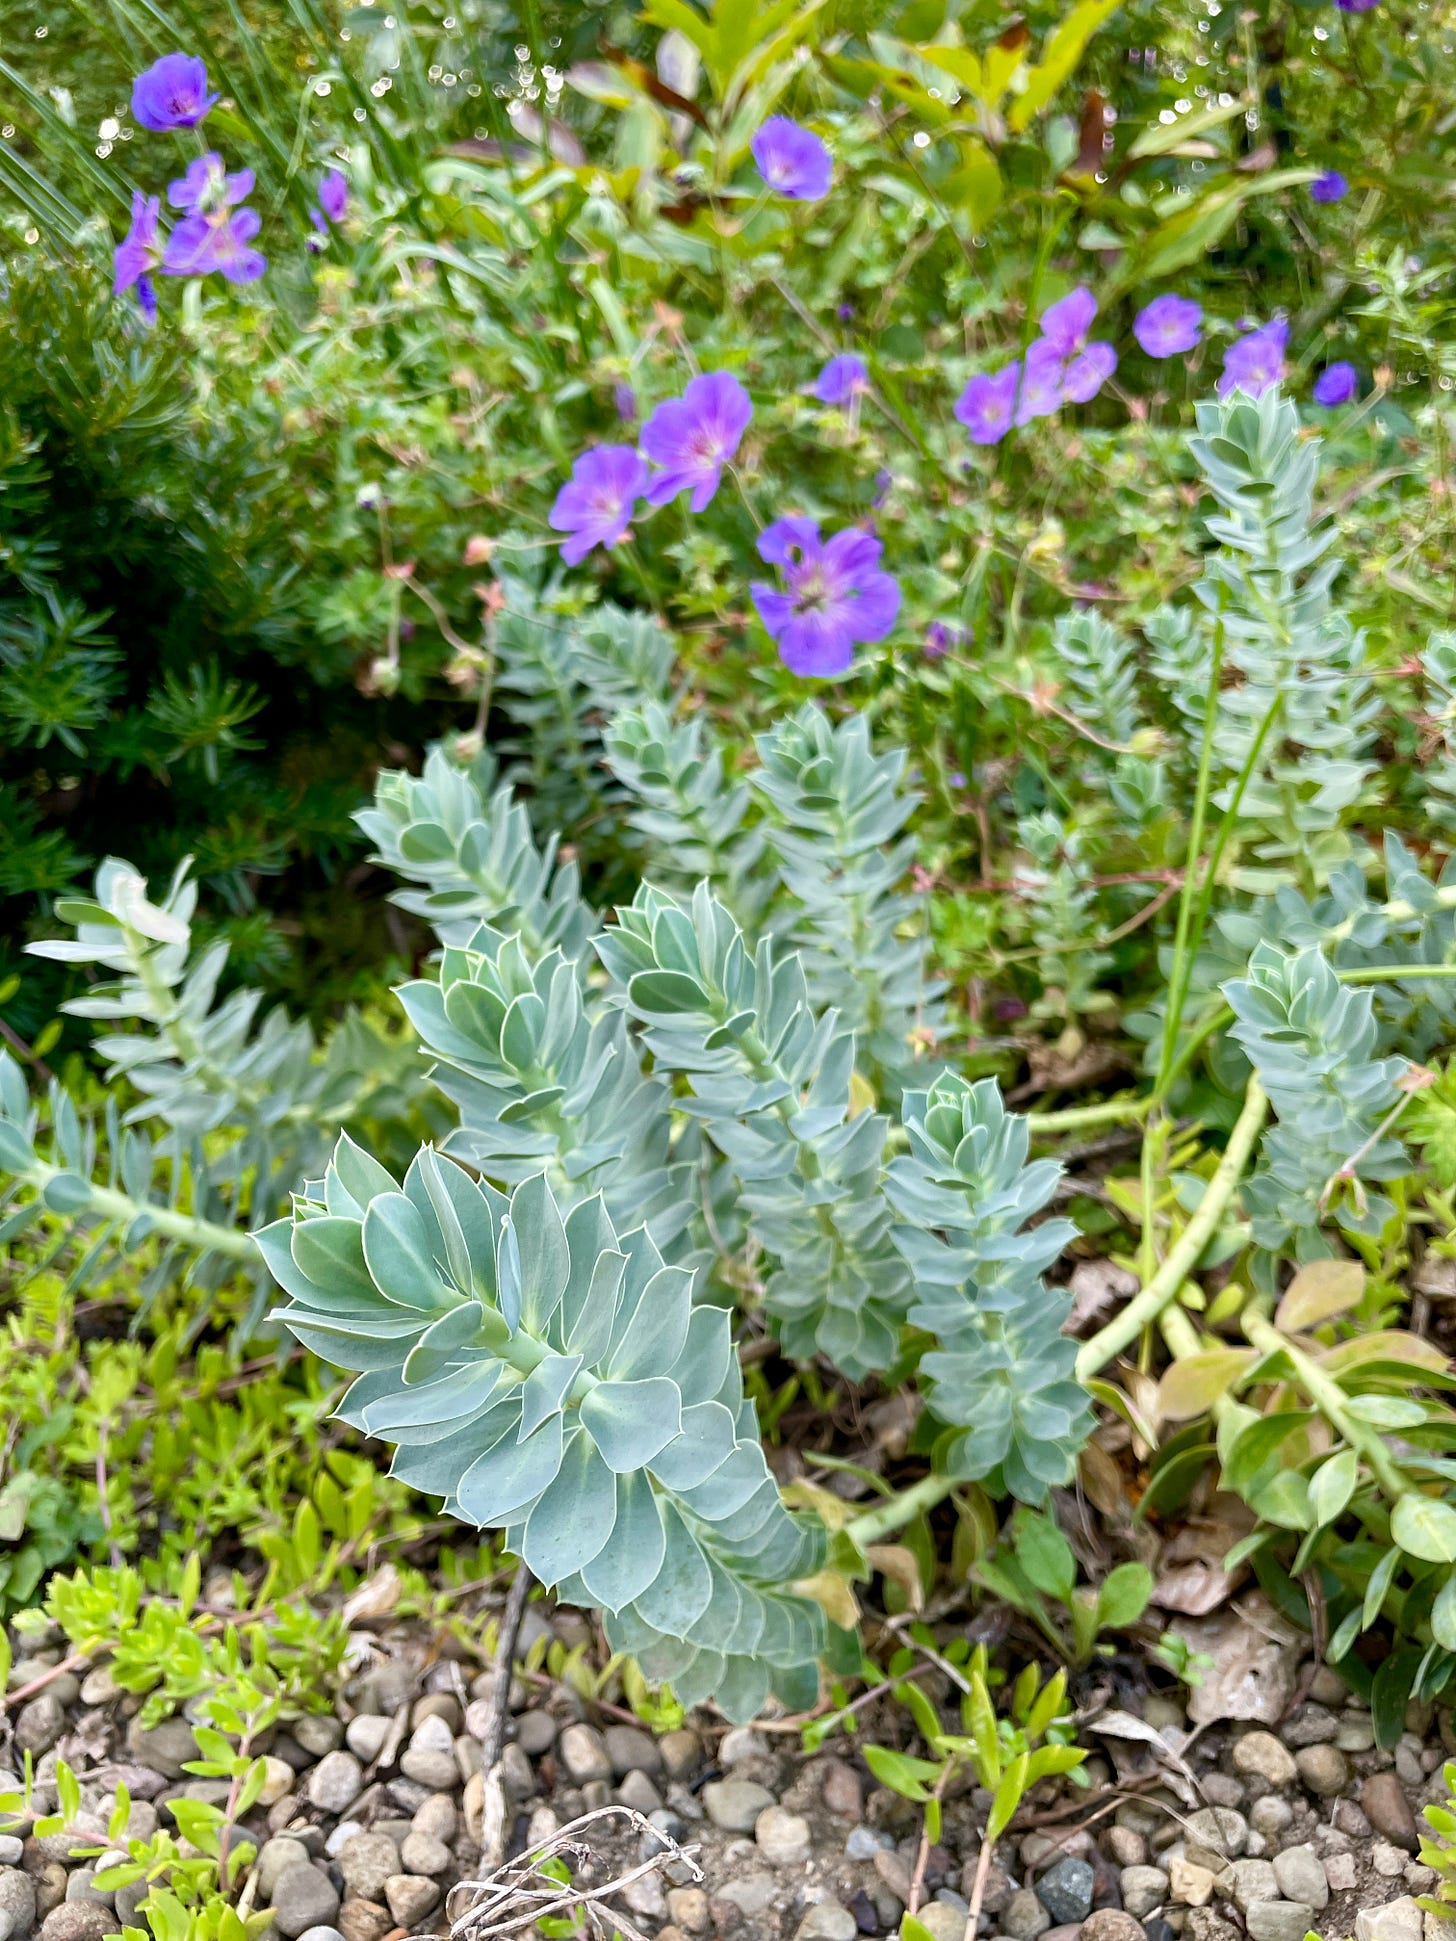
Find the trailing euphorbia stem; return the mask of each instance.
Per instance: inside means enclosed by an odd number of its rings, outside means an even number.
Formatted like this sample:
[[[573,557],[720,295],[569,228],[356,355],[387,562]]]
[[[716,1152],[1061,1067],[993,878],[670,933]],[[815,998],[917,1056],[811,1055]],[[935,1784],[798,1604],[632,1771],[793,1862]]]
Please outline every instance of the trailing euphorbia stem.
[[[1282,1354],[1292,1365],[1297,1383],[1346,1443],[1363,1457],[1390,1502],[1398,1502],[1412,1487],[1392,1457],[1379,1432],[1350,1413],[1346,1392],[1307,1354],[1278,1330],[1263,1314],[1248,1309],[1241,1318],[1241,1327],[1249,1343],[1264,1354]]]
[[[861,1550],[881,1541],[932,1508],[954,1491],[961,1479],[932,1473],[901,1493],[886,1499],[875,1508],[851,1520],[845,1527],[845,1532]]]
[[[1243,1106],[1221,1161],[1185,1230],[1151,1280],[1117,1317],[1082,1346],[1076,1365],[1077,1377],[1086,1382],[1136,1339],[1144,1327],[1156,1320],[1178,1293],[1213,1234],[1236,1191],[1267,1114],[1268,1100],[1257,1080],[1251,1078]]]

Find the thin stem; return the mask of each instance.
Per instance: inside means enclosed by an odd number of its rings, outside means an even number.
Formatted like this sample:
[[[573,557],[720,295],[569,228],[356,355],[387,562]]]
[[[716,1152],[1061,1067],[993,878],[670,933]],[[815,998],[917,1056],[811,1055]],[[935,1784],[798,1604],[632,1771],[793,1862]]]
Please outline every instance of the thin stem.
[[[1084,1344],[1075,1363],[1078,1379],[1088,1381],[1132,1342],[1176,1297],[1213,1234],[1234,1195],[1267,1116],[1268,1100],[1257,1080],[1251,1078],[1243,1106],[1218,1167],[1189,1223],[1153,1278],[1117,1317]]]
[[[1342,983],[1358,985],[1400,981],[1409,979],[1456,978],[1456,964],[1410,964],[1402,965],[1363,967],[1338,971],[1336,975]]]
[[[1266,1355],[1281,1354],[1290,1362],[1300,1387],[1346,1442],[1363,1457],[1386,1496],[1394,1503],[1410,1492],[1411,1487],[1377,1431],[1350,1413],[1346,1393],[1324,1372],[1314,1360],[1284,1335],[1257,1309],[1246,1310],[1240,1324],[1247,1341]]]
[[[116,1190],[87,1182],[89,1197],[87,1206],[80,1211],[95,1213],[112,1220],[131,1222],[145,1216],[154,1230],[168,1238],[181,1240],[202,1250],[221,1253],[235,1259],[252,1262],[258,1258],[251,1235],[237,1228],[224,1226],[137,1199]],[[65,1170],[39,1160],[19,1176],[42,1190]]]
[[[941,1502],[958,1487],[959,1479],[932,1473],[908,1489],[849,1522],[845,1527],[846,1533],[861,1551],[880,1542]]]
[[[1225,647],[1225,629],[1221,612],[1216,623],[1204,717],[1200,756],[1187,852],[1187,860],[1178,912],[1170,986],[1158,1072],[1160,1090],[1172,1062],[1191,971],[1189,943],[1197,888],[1197,862],[1201,855],[1208,803],[1211,791],[1214,736]],[[1211,858],[1204,881],[1212,879],[1213,863]]]
[[[1159,1101],[1156,1094],[1151,1094],[1103,1102],[1093,1105],[1043,1113],[1025,1114],[1026,1123],[1033,1136],[1054,1134],[1098,1126],[1139,1120],[1147,1116]]]
[[[964,1941],[975,1941],[978,1932],[981,1909],[995,1846],[994,1842],[983,1837],[969,1901]]]

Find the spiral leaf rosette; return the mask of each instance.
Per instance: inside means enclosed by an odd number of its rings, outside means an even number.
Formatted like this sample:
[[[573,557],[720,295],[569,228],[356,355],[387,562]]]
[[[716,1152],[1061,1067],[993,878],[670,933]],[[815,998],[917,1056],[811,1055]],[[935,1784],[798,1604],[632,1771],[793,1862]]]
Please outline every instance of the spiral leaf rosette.
[[[347,1137],[340,1138],[324,1180],[297,1197],[293,1216],[258,1235],[269,1268],[290,1298],[279,1317],[304,1346],[357,1376],[338,1413],[346,1422],[397,1445],[391,1471],[473,1526],[502,1528],[510,1549],[565,1600],[603,1608],[609,1640],[689,1704],[710,1696],[733,1718],[752,1717],[772,1691],[796,1708],[813,1704],[827,1625],[820,1607],[790,1587],[821,1568],[824,1530],[786,1511],[762,1452],[753,1404],[745,1399],[726,1310],[693,1302],[691,1273],[665,1263],[644,1227],[618,1234],[599,1196],[561,1212],[544,1174],[524,1180],[508,1198],[429,1147],[418,1153],[402,1185]]]

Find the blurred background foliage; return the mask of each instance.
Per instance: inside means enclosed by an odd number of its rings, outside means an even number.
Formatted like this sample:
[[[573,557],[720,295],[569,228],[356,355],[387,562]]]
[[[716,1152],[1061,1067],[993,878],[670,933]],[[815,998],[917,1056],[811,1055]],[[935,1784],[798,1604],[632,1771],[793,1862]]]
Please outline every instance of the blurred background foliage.
[[[580,720],[547,631],[498,642],[502,570],[567,616],[602,591],[670,618],[711,707],[752,730],[799,690],[742,627],[751,522],[725,493],[705,521],[659,515],[648,551],[617,555],[553,593],[545,513],[574,453],[680,387],[687,353],[738,369],[757,399],[748,477],[793,476],[796,500],[831,522],[876,514],[907,597],[895,643],[841,692],[911,750],[930,797],[921,824],[947,966],[960,983],[994,971],[1008,1003],[1043,1004],[1062,933],[1113,932],[1138,910],[1139,886],[1099,881],[1166,863],[1150,812],[1130,843],[1100,782],[1076,800],[1088,821],[1071,841],[1059,705],[1038,684],[1049,618],[1074,598],[1134,624],[1199,571],[1185,407],[1214,369],[1150,364],[1126,337],[1133,308],[1174,286],[1208,308],[1210,356],[1248,319],[1288,313],[1296,389],[1330,356],[1357,362],[1367,403],[1334,427],[1334,512],[1361,533],[1347,598],[1410,725],[1384,751],[1398,794],[1419,795],[1427,698],[1411,657],[1451,607],[1447,391],[1453,380],[1451,7],[1394,3],[1357,16],[1326,5],[959,5],[950,0],[523,5],[264,0],[210,8],[137,0],[18,0],[0,35],[0,989],[29,928],[107,852],[159,877],[190,852],[238,976],[316,1012],[368,991],[419,948],[349,819],[379,765],[411,761],[436,736]],[[174,286],[150,331],[108,288],[133,189],[159,190],[183,150],[131,126],[129,80],[142,60],[179,46],[203,54],[222,97],[208,139],[257,171],[271,274],[251,290]],[[948,408],[966,373],[1019,346],[1038,310],[1078,279],[1092,284],[1123,361],[1117,382],[1072,425],[1053,420],[972,459]],[[849,191],[811,210],[763,206],[745,159],[748,133],[777,108],[824,128]],[[815,346],[869,350],[883,411],[826,413],[799,390]],[[321,166],[347,168],[352,213],[315,255],[307,216]],[[0,1007],[23,1036],[45,1021],[54,992],[33,979]],[[1099,970],[1115,986],[1149,965],[1147,932],[1135,929]],[[1032,909],[976,889],[1030,877],[1054,884]],[[1335,168],[1352,186],[1333,208],[1309,200],[1308,180]],[[937,623],[974,653],[926,653]]]

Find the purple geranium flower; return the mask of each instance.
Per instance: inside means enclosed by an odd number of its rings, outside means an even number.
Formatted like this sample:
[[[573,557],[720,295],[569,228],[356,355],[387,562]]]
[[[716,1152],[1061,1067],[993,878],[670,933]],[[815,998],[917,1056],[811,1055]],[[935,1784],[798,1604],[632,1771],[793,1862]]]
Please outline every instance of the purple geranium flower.
[[[1042,340],[1054,347],[1064,361],[1072,358],[1085,347],[1088,332],[1098,307],[1096,299],[1086,286],[1078,286],[1065,297],[1048,307],[1040,320]]]
[[[1200,340],[1203,311],[1196,301],[1173,294],[1166,294],[1153,300],[1140,311],[1134,319],[1133,332],[1141,348],[1151,357],[1162,358],[1192,350]]]
[[[1018,360],[995,373],[975,375],[969,380],[953,408],[953,415],[967,430],[973,443],[983,445],[997,444],[1011,427],[1021,367]]]
[[[1229,346],[1224,355],[1223,371],[1216,388],[1220,397],[1225,397],[1237,389],[1256,399],[1284,376],[1284,356],[1288,338],[1288,323],[1282,319],[1275,319],[1266,325],[1252,330]]]
[[[816,201],[828,193],[832,177],[832,158],[826,145],[813,133],[785,116],[772,116],[751,137],[750,148],[765,184],[775,192],[791,200]]]
[[[869,388],[869,375],[863,360],[853,353],[844,353],[831,358],[821,371],[813,387],[813,395],[827,405],[844,405]]]
[[[206,213],[232,207],[242,202],[255,186],[254,171],[244,170],[231,174],[226,173],[221,156],[215,152],[193,159],[183,177],[168,186],[168,202],[174,208],[185,212],[201,211]]]
[[[732,460],[753,413],[748,391],[730,373],[718,372],[692,378],[680,400],[670,400],[658,405],[642,429],[641,444],[646,457],[662,468],[652,479],[646,491],[649,502],[658,506],[685,490],[692,488],[691,510],[702,512],[716,493],[724,465]]]
[[[164,55],[135,79],[132,96],[132,112],[139,124],[154,132],[196,127],[220,97],[207,91],[206,69],[203,60],[180,53]]]
[[[140,190],[133,194],[131,227],[114,252],[114,292],[118,295],[135,286],[138,304],[149,320],[156,315],[156,298],[150,275],[162,264],[162,249],[159,236],[160,197],[146,197]]]
[[[647,482],[647,467],[640,454],[629,445],[615,445],[592,448],[578,456],[569,482],[559,491],[548,518],[553,529],[569,534],[562,544],[562,557],[570,565],[578,564],[597,544],[611,549],[624,537]]]
[[[822,542],[818,523],[804,516],[790,515],[773,522],[758,538],[758,552],[767,563],[781,567],[787,591],[779,591],[762,582],[751,583],[752,597],[762,622],[792,673],[811,678],[832,678],[846,673],[853,662],[855,643],[882,640],[895,624],[901,597],[896,579],[880,569],[881,542],[873,534],[857,528],[844,529]]]
[[[1353,13],[1363,13],[1373,10],[1380,0],[1336,0],[1340,10]]]
[[[1311,198],[1317,203],[1328,204],[1340,201],[1347,195],[1349,188],[1348,180],[1343,173],[1337,170],[1329,170],[1317,176],[1310,185]]]
[[[927,626],[924,652],[929,658],[938,659],[951,650],[968,645],[973,637],[969,629],[933,620]]]
[[[1358,376],[1355,366],[1347,361],[1338,361],[1327,367],[1314,382],[1312,394],[1315,402],[1323,407],[1332,408],[1348,403],[1355,397],[1358,386]]]
[[[619,419],[626,423],[634,422],[638,415],[638,404],[636,394],[632,386],[623,380],[614,386],[613,399],[614,407]]]
[[[188,216],[173,229],[163,256],[162,269],[168,276],[187,277],[218,273],[230,282],[240,284],[256,281],[266,272],[267,258],[250,246],[262,223],[256,211],[246,207],[211,215],[200,212]]]

